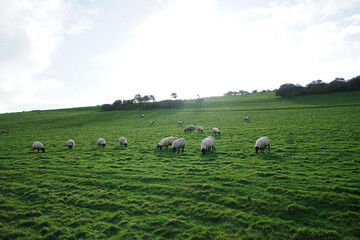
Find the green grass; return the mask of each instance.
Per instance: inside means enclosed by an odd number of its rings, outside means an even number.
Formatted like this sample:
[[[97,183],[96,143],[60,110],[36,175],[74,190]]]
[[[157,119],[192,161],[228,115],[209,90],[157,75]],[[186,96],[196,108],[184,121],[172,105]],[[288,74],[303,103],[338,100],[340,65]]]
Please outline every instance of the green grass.
[[[201,107],[188,100],[182,110],[168,110],[145,111],[146,117],[140,118],[141,111],[125,111],[101,112],[99,107],[10,114],[0,114],[0,128],[8,130],[8,134],[0,134],[0,239],[317,239],[360,239],[360,92],[351,92],[299,97],[292,99],[275,98],[274,93],[254,94],[244,96],[208,98]],[[184,153],[172,153],[170,149],[158,150],[155,145],[166,136],[184,137],[187,144]],[[216,151],[203,156],[200,150],[201,140],[210,135],[212,127],[218,127],[222,134],[216,137]],[[271,152],[255,154],[254,147],[255,140],[266,135],[271,139]],[[186,124],[203,125],[205,133],[184,132],[182,127],[177,125],[178,120],[184,120]],[[41,141],[47,149],[45,153],[33,152],[31,146],[34,141]],[[118,139],[122,135],[128,139],[128,148],[119,148]],[[76,144],[73,150],[68,150],[65,145],[69,138],[75,139]],[[106,138],[106,148],[98,148],[96,142],[99,137]],[[251,122],[243,122],[243,116],[251,116]],[[156,121],[153,127],[148,123],[152,120]]]

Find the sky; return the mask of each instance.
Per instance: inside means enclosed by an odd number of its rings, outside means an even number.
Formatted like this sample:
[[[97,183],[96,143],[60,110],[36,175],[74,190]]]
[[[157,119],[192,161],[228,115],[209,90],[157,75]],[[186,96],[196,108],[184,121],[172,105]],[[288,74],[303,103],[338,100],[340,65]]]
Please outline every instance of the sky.
[[[229,91],[273,90],[285,83],[300,84],[304,86],[314,80],[329,82],[338,77],[349,79],[360,75],[360,0],[282,0],[276,1],[254,0],[44,0],[0,0],[0,113],[101,105],[119,100],[131,99],[136,95],[154,95],[157,100],[171,99],[171,93],[177,93],[179,99],[192,99],[198,97],[220,96]]]

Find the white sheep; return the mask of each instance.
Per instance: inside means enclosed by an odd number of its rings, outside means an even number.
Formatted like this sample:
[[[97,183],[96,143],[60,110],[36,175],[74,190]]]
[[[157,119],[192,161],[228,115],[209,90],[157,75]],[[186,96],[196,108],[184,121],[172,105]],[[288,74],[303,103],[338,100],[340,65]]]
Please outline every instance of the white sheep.
[[[150,125],[153,125],[154,123],[154,121],[152,121],[151,120]]]
[[[212,136],[210,136],[202,140],[201,145],[201,152],[202,152],[204,156],[205,154],[205,153],[209,152],[211,148],[214,152],[215,148],[215,138]]]
[[[218,128],[213,128],[212,131],[212,133],[216,134],[214,135],[219,134],[220,136],[220,132]]]
[[[197,131],[198,131],[202,133],[203,131],[203,127],[201,126],[197,126]]]
[[[97,141],[98,147],[105,147],[106,144],[105,139],[101,138],[100,137]]]
[[[2,134],[5,133],[3,134],[7,133],[7,130],[1,130],[1,134]]]
[[[268,137],[262,137],[256,141],[255,146],[255,150],[257,154],[258,150],[261,150],[262,153],[266,148],[267,146],[270,152],[270,141]]]
[[[184,149],[186,145],[186,143],[185,139],[182,138],[180,139],[175,140],[172,144],[172,150],[174,153],[178,150],[180,151],[181,148],[183,153],[184,151]]]
[[[244,117],[244,121],[249,121],[250,120],[250,116],[246,117]]]
[[[34,142],[32,146],[34,152],[35,149],[37,149],[38,151],[38,153],[41,149],[44,153],[45,151],[45,149],[42,143],[40,142]]]
[[[71,139],[67,141],[66,145],[67,145],[69,149],[72,149],[74,147],[75,143],[72,139]]]
[[[141,118],[144,118],[145,116],[145,114],[141,114]]]
[[[195,129],[194,125],[190,125],[192,124],[189,125],[184,128],[185,133],[187,131],[193,131]]]
[[[181,127],[184,123],[184,121],[178,121],[178,125],[181,125]]]
[[[177,137],[166,137],[168,138],[164,138],[158,143],[157,148],[161,148],[160,149],[167,147],[166,148],[168,148],[168,146],[172,145],[172,144],[175,140],[179,140],[178,139]]]
[[[120,136],[119,141],[120,146],[124,146],[127,147],[128,143],[127,144],[127,139],[125,137],[121,137]]]

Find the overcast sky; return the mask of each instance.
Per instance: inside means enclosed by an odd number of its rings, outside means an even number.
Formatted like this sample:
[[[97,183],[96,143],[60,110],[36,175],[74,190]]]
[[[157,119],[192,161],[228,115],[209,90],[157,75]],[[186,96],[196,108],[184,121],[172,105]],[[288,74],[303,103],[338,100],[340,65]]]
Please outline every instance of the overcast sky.
[[[223,95],[226,91],[275,89],[285,82],[304,85],[318,78],[328,83],[338,77],[348,79],[360,75],[360,0],[296,0],[291,1],[239,0],[32,0],[0,0],[0,113],[38,109],[48,109],[99,105],[113,102],[118,99],[131,99],[137,94],[155,96],[157,100],[170,99],[173,92],[177,93],[180,99]]]

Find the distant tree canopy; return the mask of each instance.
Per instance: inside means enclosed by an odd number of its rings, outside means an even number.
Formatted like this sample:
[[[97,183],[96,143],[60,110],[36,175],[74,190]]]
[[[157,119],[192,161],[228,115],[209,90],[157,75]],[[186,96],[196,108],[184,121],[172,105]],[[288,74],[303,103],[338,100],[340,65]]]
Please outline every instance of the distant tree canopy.
[[[335,78],[331,83],[326,83],[321,80],[315,80],[308,84],[304,87],[298,84],[296,85],[288,83],[281,85],[279,89],[276,91],[275,95],[280,97],[289,98],[301,95],[305,95],[320,94],[335,92],[349,91],[353,91],[360,90],[360,75],[347,81],[343,78]]]
[[[141,96],[140,94],[136,94],[134,97],[134,100],[138,103],[146,103],[150,101],[156,102],[155,101],[155,96],[153,95],[149,95]]]
[[[177,93],[172,93],[171,96],[173,98],[176,100],[178,96],[177,97]]]
[[[240,90],[238,91],[230,91],[224,94],[226,96],[233,96],[242,95],[249,94],[249,92],[244,90]]]
[[[145,109],[162,109],[181,108],[184,106],[184,102],[181,100],[166,100],[158,102],[155,102],[155,96],[153,95],[149,95],[141,96],[140,94],[136,94],[133,99],[127,100],[117,100],[113,102],[115,103],[109,104],[103,104],[100,109],[104,111],[123,110]]]

